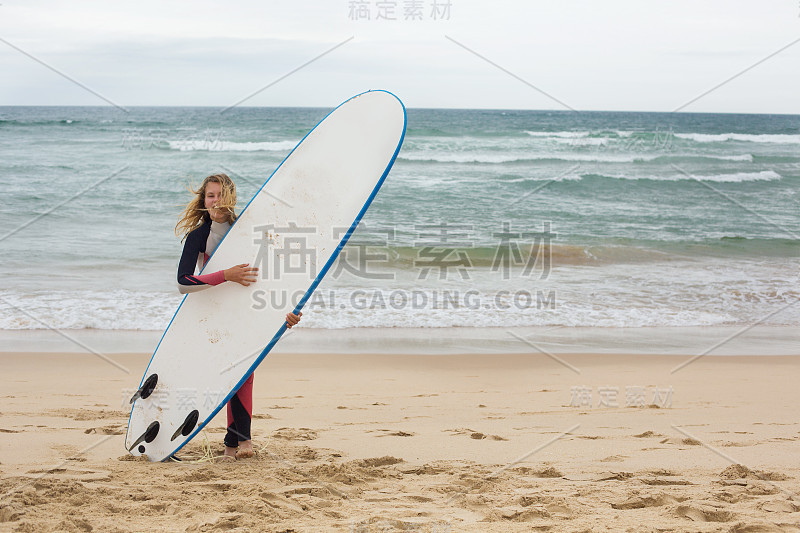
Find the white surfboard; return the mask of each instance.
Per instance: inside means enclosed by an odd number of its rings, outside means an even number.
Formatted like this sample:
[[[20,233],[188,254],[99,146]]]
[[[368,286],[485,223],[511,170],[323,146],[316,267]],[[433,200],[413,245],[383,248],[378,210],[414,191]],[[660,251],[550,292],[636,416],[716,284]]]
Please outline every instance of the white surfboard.
[[[370,91],[351,98],[327,115],[290,153],[255,194],[204,267],[204,272],[214,272],[243,262],[259,267],[258,281],[248,287],[229,282],[185,296],[155,350],[133,402],[125,444],[130,453],[156,461],[167,459],[195,436],[212,419],[259,364],[286,331],[285,314],[300,311],[326,273],[363,216],[390,171],[405,137],[406,111],[399,98],[385,91]]]

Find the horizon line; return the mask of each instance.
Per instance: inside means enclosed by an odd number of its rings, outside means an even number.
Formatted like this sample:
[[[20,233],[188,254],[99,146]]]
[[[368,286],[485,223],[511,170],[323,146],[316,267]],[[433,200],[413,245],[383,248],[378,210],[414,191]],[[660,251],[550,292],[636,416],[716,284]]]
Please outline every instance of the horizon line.
[[[407,110],[473,111],[528,112],[551,112],[564,114],[587,113],[636,113],[669,114],[681,115],[686,114],[717,114],[740,115],[765,115],[800,116],[800,112],[757,112],[735,111],[664,111],[642,110],[590,110],[542,109],[507,108],[479,107],[470,108],[458,107],[406,107]],[[107,105],[54,104],[1,104],[0,109],[9,108],[111,108]],[[128,105],[127,108],[190,108],[225,109],[223,105],[172,105],[158,104],[156,105]],[[276,106],[265,105],[261,106],[237,106],[236,109],[332,109],[337,106]]]

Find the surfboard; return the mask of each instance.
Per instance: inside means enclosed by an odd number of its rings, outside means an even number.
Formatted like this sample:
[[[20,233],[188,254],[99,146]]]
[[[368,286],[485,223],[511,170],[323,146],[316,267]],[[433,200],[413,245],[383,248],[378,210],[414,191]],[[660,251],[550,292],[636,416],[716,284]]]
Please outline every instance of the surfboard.
[[[159,342],[133,398],[125,445],[130,454],[146,456],[151,461],[163,461],[178,451],[207,425],[264,359],[286,331],[285,314],[290,311],[297,313],[302,309],[341,251],[377,194],[392,167],[404,139],[407,119],[404,105],[394,94],[380,90],[364,92],[342,103],[319,122],[287,156],[248,203],[204,267],[203,272],[215,272],[244,262],[259,267],[258,280],[249,286],[228,282],[185,296]]]

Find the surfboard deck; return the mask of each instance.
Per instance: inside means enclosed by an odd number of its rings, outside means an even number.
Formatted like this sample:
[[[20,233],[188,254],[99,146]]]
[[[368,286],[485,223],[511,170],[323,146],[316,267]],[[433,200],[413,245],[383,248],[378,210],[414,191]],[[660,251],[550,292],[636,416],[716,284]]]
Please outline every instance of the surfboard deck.
[[[153,354],[134,398],[125,441],[126,448],[132,455],[145,455],[150,461],[162,461],[174,454],[206,426],[262,361],[286,331],[285,314],[301,310],[338,255],[373,200],[394,163],[405,136],[406,114],[402,101],[388,91],[368,91],[343,102],[309,132],[275,170],[243,210],[204,267],[205,272],[218,271],[243,262],[259,267],[258,281],[246,287],[230,281],[184,297]]]

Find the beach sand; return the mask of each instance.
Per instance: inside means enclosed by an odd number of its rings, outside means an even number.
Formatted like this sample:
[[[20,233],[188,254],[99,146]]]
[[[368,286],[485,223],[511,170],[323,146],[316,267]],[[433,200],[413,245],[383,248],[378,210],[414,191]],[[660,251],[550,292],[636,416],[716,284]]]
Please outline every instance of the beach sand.
[[[183,463],[151,463],[126,455],[123,443],[128,415],[127,400],[145,370],[149,354],[110,355],[125,371],[92,354],[60,353],[2,353],[0,359],[3,380],[0,422],[0,531],[425,531],[451,532],[470,531],[800,531],[800,423],[798,416],[800,356],[705,356],[672,373],[688,356],[586,354],[558,355],[563,363],[542,354],[422,355],[275,354],[266,359],[255,375],[253,434],[257,457],[232,463],[212,462],[203,453],[221,454],[225,422],[224,411],[180,453]]]

